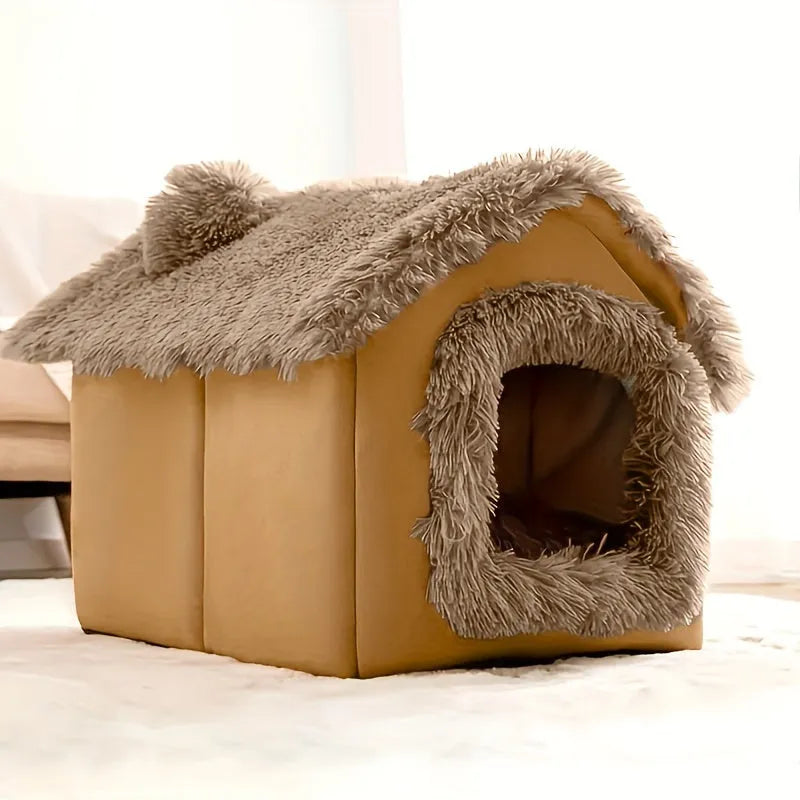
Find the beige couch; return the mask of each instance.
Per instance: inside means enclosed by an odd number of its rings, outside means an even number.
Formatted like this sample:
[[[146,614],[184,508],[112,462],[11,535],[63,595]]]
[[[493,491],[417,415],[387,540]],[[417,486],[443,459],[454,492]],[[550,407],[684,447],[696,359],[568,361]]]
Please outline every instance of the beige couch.
[[[0,482],[32,482],[65,483],[70,481],[69,402],[42,367],[0,359]]]
[[[27,536],[19,537],[18,524],[0,529],[0,578],[43,577],[58,577],[70,574],[69,555],[61,538],[55,538],[53,526],[58,527],[58,517],[41,502],[25,498],[55,498],[68,549],[70,529],[70,446],[69,401],[44,368],[0,359],[0,499],[3,503],[3,514],[10,514],[10,520],[26,519]]]

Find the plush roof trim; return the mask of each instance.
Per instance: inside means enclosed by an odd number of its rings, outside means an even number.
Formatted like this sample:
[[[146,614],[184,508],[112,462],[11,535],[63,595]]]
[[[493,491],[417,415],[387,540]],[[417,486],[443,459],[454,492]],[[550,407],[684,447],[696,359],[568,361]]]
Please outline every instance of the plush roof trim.
[[[76,372],[107,375],[121,367],[136,367],[149,376],[164,377],[183,364],[205,374],[218,367],[240,375],[262,367],[277,367],[289,377],[300,363],[356,349],[427,289],[463,265],[477,262],[496,241],[517,241],[553,209],[578,206],[588,194],[604,200],[619,216],[639,248],[670,271],[681,289],[689,320],[683,335],[706,372],[714,406],[731,411],[748,391],[750,377],[742,357],[737,328],[727,307],[715,296],[705,275],[675,253],[660,223],[622,188],[619,173],[587,153],[557,150],[500,159],[448,177],[434,177],[420,184],[391,183],[345,187],[319,186],[295,193],[279,194],[239,166],[203,165],[173,170],[167,191],[151,201],[144,226],[89,271],[67,282],[19,321],[5,336],[5,355],[32,362],[72,360]]]
[[[479,639],[559,630],[581,636],[610,637],[634,630],[668,630],[691,623],[701,611],[707,561],[710,506],[710,410],[705,377],[695,357],[654,307],[581,286],[542,282],[489,293],[460,307],[437,343],[424,407],[415,419],[415,428],[428,439],[431,457],[430,516],[418,521],[413,532],[426,545],[432,566],[427,597],[458,634]],[[504,373],[523,365],[566,364],[595,370],[629,384],[635,413],[634,429],[623,459],[627,478],[624,509],[629,536],[623,548],[602,553],[574,545],[529,559],[495,548],[490,532],[498,491],[493,462],[498,433],[498,408]]]

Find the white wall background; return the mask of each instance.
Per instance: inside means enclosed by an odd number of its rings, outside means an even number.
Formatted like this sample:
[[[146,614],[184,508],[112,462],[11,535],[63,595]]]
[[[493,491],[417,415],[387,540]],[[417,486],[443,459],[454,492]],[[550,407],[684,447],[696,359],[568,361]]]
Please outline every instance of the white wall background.
[[[296,187],[323,177],[336,177],[348,171],[350,155],[348,148],[347,21],[340,5],[322,0],[284,0],[280,2],[173,0],[0,0],[3,11],[0,41],[4,119],[0,131],[0,177],[25,189],[50,193],[144,198],[159,190],[162,177],[175,163],[219,159],[245,159],[280,185]]]
[[[399,89],[400,65],[396,0],[157,0],[0,0],[0,315],[17,316],[66,278],[82,269],[137,226],[145,199],[161,189],[164,175],[174,164],[210,160],[243,160],[283,189],[299,188],[315,181],[378,174],[404,173],[402,99]]]
[[[0,0],[0,184],[31,192],[90,197],[127,197],[139,202],[160,188],[163,176],[174,163],[239,157],[286,189],[319,180],[371,174],[408,174],[412,178],[464,168],[507,151],[555,145],[588,149],[618,167],[647,206],[662,218],[683,252],[705,270],[742,322],[748,356],[758,379],[752,396],[734,417],[717,419],[714,538],[716,573],[724,579],[770,579],[800,573],[800,531],[791,511],[800,439],[795,422],[794,297],[798,295],[800,108],[796,100],[800,70],[793,5],[786,2],[587,2],[415,0],[138,0]],[[11,214],[0,213],[0,314],[20,313],[39,294],[82,266],[65,259],[20,283],[18,231],[15,249],[4,248]],[[40,269],[34,256],[25,268]]]
[[[796,4],[771,0],[755,3],[672,0],[668,2],[521,2],[494,0],[490,3],[401,0],[403,70],[408,170],[412,177],[463,168],[501,153],[553,146],[587,149],[622,170],[634,191],[675,235],[681,251],[709,274],[719,294],[732,305],[742,325],[747,354],[757,379],[751,399],[731,418],[716,417],[714,563],[717,577],[767,579],[800,574],[800,527],[792,510],[797,478],[798,436],[794,342],[800,279],[800,215],[798,209],[800,146],[800,63]]]

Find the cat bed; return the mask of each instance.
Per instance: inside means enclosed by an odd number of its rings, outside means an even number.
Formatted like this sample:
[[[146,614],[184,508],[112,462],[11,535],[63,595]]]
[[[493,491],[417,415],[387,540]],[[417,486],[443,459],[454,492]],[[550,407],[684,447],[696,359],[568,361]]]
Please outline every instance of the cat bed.
[[[506,659],[537,659],[584,652],[649,651],[699,647],[708,542],[711,408],[732,410],[749,389],[735,323],[700,271],[676,255],[659,223],[620,187],[619,174],[587,154],[558,151],[505,159],[417,184],[392,181],[320,186],[283,194],[239,164],[199,164],[172,170],[165,190],[149,202],[143,226],[93,268],[63,285],[6,334],[4,355],[29,362],[73,361],[73,551],[77,611],[84,629],[329,675],[368,676]]]

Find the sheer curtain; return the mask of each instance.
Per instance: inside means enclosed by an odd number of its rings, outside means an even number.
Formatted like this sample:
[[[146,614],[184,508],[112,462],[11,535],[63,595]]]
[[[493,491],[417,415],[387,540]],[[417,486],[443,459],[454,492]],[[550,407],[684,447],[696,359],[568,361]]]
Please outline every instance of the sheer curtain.
[[[160,190],[165,173],[175,164],[204,160],[241,159],[281,188],[292,189],[317,181],[379,173],[398,174],[404,171],[402,100],[399,91],[399,42],[396,3],[322,0],[230,0],[224,3],[195,0],[139,0],[135,3],[100,0],[3,0],[0,10],[0,87],[3,117],[0,127],[0,317],[17,315],[67,277],[81,269],[136,226],[146,198]]]
[[[500,153],[552,145],[589,150],[623,171],[634,193],[675,233],[680,251],[704,269],[741,322],[747,355],[757,380],[752,395],[732,417],[716,417],[712,577],[719,581],[800,579],[800,530],[791,509],[797,474],[798,435],[793,348],[800,257],[798,205],[798,158],[800,147],[800,108],[796,101],[800,59],[790,5],[770,0],[757,4],[608,2],[522,3],[499,0],[484,4],[400,0],[408,172],[413,177],[462,168]]]

